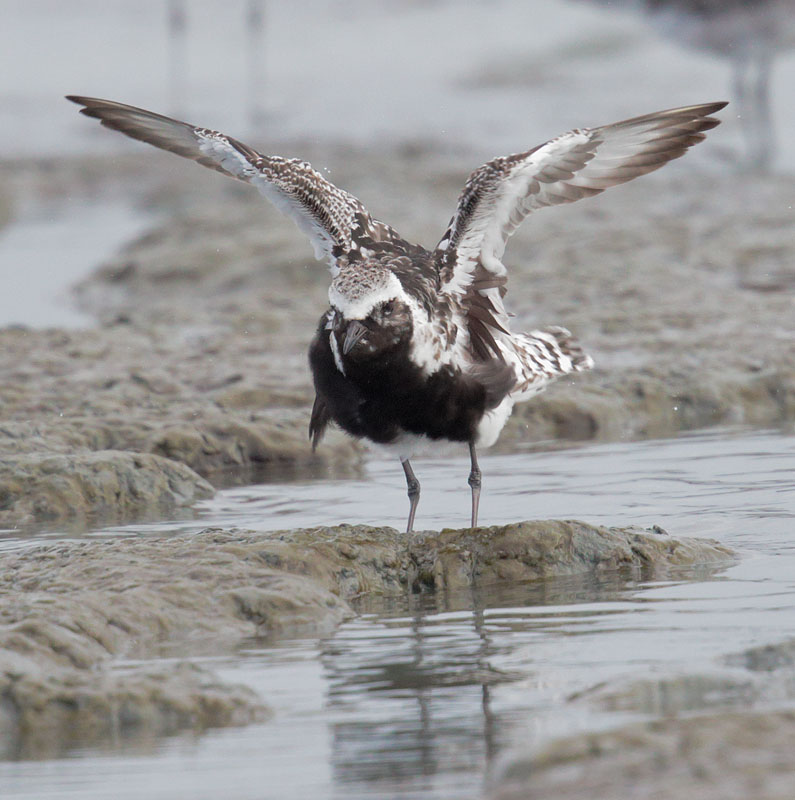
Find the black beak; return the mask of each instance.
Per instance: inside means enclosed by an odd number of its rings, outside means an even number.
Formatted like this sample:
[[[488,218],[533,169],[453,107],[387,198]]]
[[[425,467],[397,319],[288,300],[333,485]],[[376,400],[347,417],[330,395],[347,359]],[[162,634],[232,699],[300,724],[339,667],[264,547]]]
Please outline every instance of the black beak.
[[[347,355],[352,348],[359,342],[368,331],[367,327],[358,321],[354,320],[348,325],[342,349],[344,354]]]

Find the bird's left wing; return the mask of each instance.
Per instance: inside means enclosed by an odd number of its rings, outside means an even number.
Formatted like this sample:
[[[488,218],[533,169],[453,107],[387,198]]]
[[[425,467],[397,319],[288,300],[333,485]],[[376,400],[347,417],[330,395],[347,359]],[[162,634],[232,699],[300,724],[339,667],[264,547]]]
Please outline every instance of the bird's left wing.
[[[709,115],[723,108],[727,103],[717,102],[662,111],[597,128],[571,131],[529,151],[492,160],[470,175],[449,226],[437,247],[437,261],[441,266],[441,290],[460,296],[479,294],[506,282],[506,271],[501,261],[508,238],[530,212],[541,207],[576,201],[655,170],[685,153],[688,148],[704,139],[704,132],[718,125],[719,121]]]
[[[139,140],[190,159],[224,174],[250,183],[256,187],[308,235],[314,247],[316,258],[326,260],[334,275],[338,270],[337,259],[372,243],[398,240],[399,236],[392,228],[372,218],[359,200],[326,180],[306,162],[274,156],[265,156],[232,137],[132,106],[101,99],[68,95],[69,100],[83,106],[80,113],[99,119],[102,125]]]

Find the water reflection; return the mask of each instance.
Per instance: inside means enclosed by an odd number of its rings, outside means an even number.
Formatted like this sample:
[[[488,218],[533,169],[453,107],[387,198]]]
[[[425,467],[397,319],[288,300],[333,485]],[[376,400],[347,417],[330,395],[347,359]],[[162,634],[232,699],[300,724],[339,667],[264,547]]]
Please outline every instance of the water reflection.
[[[361,617],[322,643],[320,657],[326,684],[334,784],[340,797],[350,797],[353,790],[368,797],[442,796],[442,790],[458,797],[479,797],[480,783],[472,777],[485,775],[497,755],[511,743],[515,724],[534,714],[534,704],[548,705],[546,663],[516,657],[518,649],[532,645],[534,639],[549,636],[576,636],[578,628],[590,627],[597,619],[646,610],[637,595],[645,586],[625,573],[538,581],[526,585],[474,590],[453,595],[409,597],[388,601],[373,599],[360,602]],[[508,684],[526,685],[520,703],[503,703],[495,691]],[[706,580],[718,573],[701,569],[699,576]],[[677,579],[694,577],[690,570],[676,574]]]

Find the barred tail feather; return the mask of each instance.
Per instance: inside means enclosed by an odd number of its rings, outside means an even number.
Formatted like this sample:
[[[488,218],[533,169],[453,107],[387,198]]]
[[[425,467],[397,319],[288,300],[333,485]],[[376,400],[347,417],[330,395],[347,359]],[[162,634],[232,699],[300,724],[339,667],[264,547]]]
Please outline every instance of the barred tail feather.
[[[594,365],[592,357],[585,353],[579,343],[567,329],[559,326],[551,326],[542,330],[550,334],[555,338],[557,345],[562,353],[570,359],[570,369],[564,371],[567,373],[571,371],[577,372],[586,371],[592,369]]]
[[[568,374],[587,370],[593,367],[593,359],[584,353],[578,342],[567,329],[555,326],[513,336],[513,349],[519,361],[519,379],[515,388],[511,395],[516,402],[528,399],[544,389],[551,381]]]

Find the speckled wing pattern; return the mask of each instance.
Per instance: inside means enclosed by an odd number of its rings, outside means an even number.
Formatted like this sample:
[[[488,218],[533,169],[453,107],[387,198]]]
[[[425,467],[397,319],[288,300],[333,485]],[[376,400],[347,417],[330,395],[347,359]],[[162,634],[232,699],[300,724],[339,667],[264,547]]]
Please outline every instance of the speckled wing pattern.
[[[342,256],[355,255],[361,249],[383,242],[401,241],[399,237],[391,227],[372,218],[359,200],[330,183],[305,161],[262,155],[242,142],[213,130],[202,128],[136,107],[102,99],[68,95],[69,100],[83,106],[80,113],[99,119],[102,125],[131,137],[195,161],[202,165],[254,185],[308,235],[314,247],[316,258],[326,260],[333,274],[338,272],[337,260]]]
[[[704,132],[718,125],[720,121],[708,116],[726,106],[724,101],[658,112],[593,129],[573,130],[523,153],[497,158],[483,165],[471,174],[459,199],[457,210],[437,247],[442,263],[442,288],[452,293],[462,293],[477,277],[478,267],[497,278],[504,278],[507,272],[501,262],[507,240],[529,213],[541,207],[576,201],[655,170],[685,153],[687,149],[705,138]]]
[[[507,240],[530,212],[542,207],[576,201],[655,170],[686,152],[688,148],[704,139],[706,131],[718,125],[720,121],[708,116],[726,106],[725,101],[658,112],[593,129],[573,130],[528,151],[495,159],[483,165],[471,174],[459,199],[457,209],[435,252],[440,274],[441,292],[456,298],[465,312],[474,356],[482,361],[491,356],[501,357],[501,348],[495,340],[496,332],[506,332],[508,318],[501,301],[506,291],[507,271],[501,261]]]

